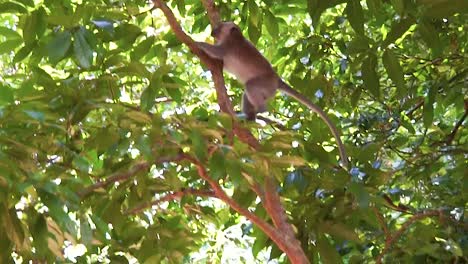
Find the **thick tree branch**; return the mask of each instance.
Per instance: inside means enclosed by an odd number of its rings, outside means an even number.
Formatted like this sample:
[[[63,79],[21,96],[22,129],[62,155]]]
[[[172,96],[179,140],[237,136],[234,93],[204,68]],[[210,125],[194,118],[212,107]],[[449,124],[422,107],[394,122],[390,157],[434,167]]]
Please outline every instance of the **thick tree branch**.
[[[269,238],[273,240],[278,247],[284,252],[285,252],[291,262],[295,264],[305,264],[309,262],[301,247],[297,248],[295,245],[299,242],[295,238],[278,231],[272,226],[247,209],[242,207],[224,192],[220,185],[214,180],[210,178],[204,166],[197,160],[189,156],[184,158],[194,164],[197,168],[199,176],[208,183],[215,193],[215,196],[224,202],[237,212],[244,216],[261,229]]]

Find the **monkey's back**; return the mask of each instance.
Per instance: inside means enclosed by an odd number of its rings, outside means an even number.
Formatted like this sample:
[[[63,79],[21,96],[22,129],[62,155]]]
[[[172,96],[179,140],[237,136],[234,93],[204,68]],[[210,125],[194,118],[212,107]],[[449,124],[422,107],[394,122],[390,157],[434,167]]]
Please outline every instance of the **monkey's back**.
[[[223,58],[225,70],[236,76],[239,81],[244,84],[251,79],[259,76],[268,75],[277,76],[269,61],[254,47],[254,45],[244,38],[240,40],[236,40],[226,41],[225,45],[226,51],[225,57]]]

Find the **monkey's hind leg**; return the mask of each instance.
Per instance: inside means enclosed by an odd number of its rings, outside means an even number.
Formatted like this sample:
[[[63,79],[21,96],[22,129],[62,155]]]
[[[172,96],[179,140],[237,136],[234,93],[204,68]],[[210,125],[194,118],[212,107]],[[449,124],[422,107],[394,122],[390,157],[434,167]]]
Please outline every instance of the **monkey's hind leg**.
[[[257,113],[254,107],[250,102],[247,96],[246,92],[244,92],[242,100],[242,111],[245,115],[247,120],[252,121],[253,121],[256,119],[256,115]]]
[[[258,77],[257,77],[247,81],[244,95],[248,100],[256,113],[265,112],[267,109],[266,105],[268,99],[274,96],[277,87],[276,86],[275,78],[269,75],[263,75]]]

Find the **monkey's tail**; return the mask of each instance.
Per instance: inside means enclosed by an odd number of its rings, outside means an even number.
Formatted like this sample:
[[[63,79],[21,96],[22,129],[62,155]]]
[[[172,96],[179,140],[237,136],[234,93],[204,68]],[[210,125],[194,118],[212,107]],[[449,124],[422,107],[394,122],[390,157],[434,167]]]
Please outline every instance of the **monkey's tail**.
[[[301,103],[306,106],[312,111],[318,114],[320,117],[327,125],[331,131],[337,142],[338,147],[341,161],[344,167],[348,169],[349,164],[348,157],[345,150],[344,145],[341,140],[340,135],[336,127],[325,112],[319,107],[313,103],[303,95],[298,92],[292,88],[286,83],[282,79],[279,85],[279,89],[288,95],[294,98]]]

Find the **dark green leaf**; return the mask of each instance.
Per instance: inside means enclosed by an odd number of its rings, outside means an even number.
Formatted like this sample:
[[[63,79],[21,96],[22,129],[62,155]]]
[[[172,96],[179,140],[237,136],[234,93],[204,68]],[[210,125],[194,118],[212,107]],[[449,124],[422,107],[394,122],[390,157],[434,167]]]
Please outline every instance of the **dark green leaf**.
[[[4,36],[8,39],[20,39],[21,37],[21,35],[17,32],[7,27],[4,27],[0,26],[0,35]]]
[[[332,245],[328,239],[329,238],[325,237],[323,234],[318,236],[317,243],[317,248],[321,258],[324,264],[336,264],[343,263],[341,258],[337,251],[336,250]]]
[[[212,155],[210,160],[209,163],[210,174],[213,178],[217,180],[220,179],[225,178],[226,174],[225,156],[223,155],[221,151],[215,151]]]
[[[405,86],[403,70],[398,60],[391,50],[387,48],[384,52],[382,60],[387,73],[397,87],[398,91],[405,91]]]
[[[348,19],[353,29],[359,34],[364,35],[364,16],[363,12],[362,7],[359,0],[349,0],[346,6],[346,7],[345,11]]]
[[[468,2],[466,1],[438,0],[440,1],[431,1],[424,14],[426,16],[432,18],[446,18],[454,14],[462,14],[467,12],[468,10]]]
[[[22,41],[21,39],[11,39],[13,40],[8,40],[1,43],[0,44],[0,54],[8,53],[15,50],[17,48],[21,45]]]
[[[31,44],[33,45],[28,45],[24,46],[17,52],[16,53],[14,58],[13,61],[14,62],[16,63],[21,61],[25,59],[32,51],[35,46],[35,44]]]
[[[377,65],[377,57],[373,54],[368,54],[367,58],[363,61],[362,68],[362,80],[363,78],[365,88],[374,96],[379,99],[381,95],[380,89],[379,76],[378,76],[376,71]]]
[[[370,196],[362,184],[355,182],[351,182],[349,185],[349,190],[355,197],[357,201],[357,202],[361,208],[367,208],[369,205],[370,200]]]
[[[27,13],[27,9],[22,5],[11,1],[8,2],[0,3],[0,13]]]
[[[49,58],[51,62],[51,63],[55,64],[61,60],[65,55],[69,49],[71,45],[71,34],[69,31],[65,31],[57,34],[55,36],[47,46],[47,50]]]
[[[414,18],[410,17],[407,17],[393,23],[390,30],[382,44],[382,47],[385,47],[392,43],[393,43],[398,39],[416,22]]]
[[[74,36],[74,43],[73,41],[74,51],[75,57],[78,62],[79,65],[84,68],[87,69],[91,67],[93,59],[93,52],[90,46],[85,37],[85,30],[86,29],[82,28],[81,29],[75,32],[73,36]]]
[[[196,130],[192,130],[192,132],[190,134],[190,138],[192,142],[192,145],[194,149],[195,154],[198,159],[203,161],[206,159],[207,153],[207,148],[206,144],[205,139],[200,132]]]
[[[277,19],[275,17],[271,11],[267,9],[267,10],[263,11],[265,12],[265,25],[268,32],[273,38],[277,38],[279,33],[279,28]]]
[[[14,103],[14,96],[13,91],[10,87],[6,86],[0,84],[0,105],[4,104],[5,103],[9,104]]]

